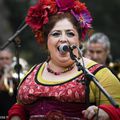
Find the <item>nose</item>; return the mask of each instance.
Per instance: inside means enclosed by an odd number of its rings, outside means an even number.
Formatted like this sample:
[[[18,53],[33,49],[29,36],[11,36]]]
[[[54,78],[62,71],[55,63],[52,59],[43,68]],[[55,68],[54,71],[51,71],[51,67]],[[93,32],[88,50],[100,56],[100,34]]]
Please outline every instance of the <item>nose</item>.
[[[98,57],[98,54],[97,53],[93,53],[92,57],[93,57],[94,60],[100,59]]]
[[[67,42],[68,40],[67,36],[63,33],[60,38],[59,41],[62,42]]]

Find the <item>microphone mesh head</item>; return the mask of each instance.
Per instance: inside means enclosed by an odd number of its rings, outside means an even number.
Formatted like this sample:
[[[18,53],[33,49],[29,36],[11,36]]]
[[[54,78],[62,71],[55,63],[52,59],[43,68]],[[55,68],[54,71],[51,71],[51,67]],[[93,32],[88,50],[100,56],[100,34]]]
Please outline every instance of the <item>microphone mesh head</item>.
[[[65,53],[65,52],[69,51],[69,46],[66,44],[61,44],[58,48],[58,49],[61,53]]]

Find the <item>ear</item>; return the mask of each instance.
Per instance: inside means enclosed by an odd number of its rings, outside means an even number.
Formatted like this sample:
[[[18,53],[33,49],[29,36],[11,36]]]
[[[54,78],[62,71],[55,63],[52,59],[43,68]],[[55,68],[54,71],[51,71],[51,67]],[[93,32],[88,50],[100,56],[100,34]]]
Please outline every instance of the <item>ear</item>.
[[[110,53],[110,50],[107,50],[107,55],[111,54]]]

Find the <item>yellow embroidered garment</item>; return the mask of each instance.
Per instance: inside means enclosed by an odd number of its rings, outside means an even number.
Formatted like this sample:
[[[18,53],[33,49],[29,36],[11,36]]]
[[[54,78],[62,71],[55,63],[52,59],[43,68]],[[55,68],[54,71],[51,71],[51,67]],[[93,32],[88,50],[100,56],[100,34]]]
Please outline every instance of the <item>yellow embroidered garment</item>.
[[[36,65],[38,66],[34,68],[31,71],[25,78],[21,84],[19,90],[18,94],[18,98],[19,98],[21,102],[24,98],[25,101],[22,103],[31,103],[41,96],[44,97],[55,97],[55,99],[58,99],[62,101],[74,101],[78,102],[82,101],[82,103],[85,99],[84,96],[85,92],[84,87],[81,83],[80,79],[82,78],[82,73],[81,71],[77,73],[76,74],[74,78],[69,79],[65,81],[60,80],[52,81],[44,80],[41,75],[44,68],[45,63],[41,65]],[[120,91],[120,84],[116,77],[106,68],[99,68],[92,67],[97,64],[96,63],[92,61],[87,65],[87,68],[92,71],[95,75],[96,78],[105,89],[113,98],[115,100],[120,103],[120,95],[118,91]],[[90,102],[99,102],[99,90],[93,82],[91,82],[90,87]],[[101,93],[100,102],[101,103],[109,103],[106,97]],[[66,89],[67,88],[69,89]]]

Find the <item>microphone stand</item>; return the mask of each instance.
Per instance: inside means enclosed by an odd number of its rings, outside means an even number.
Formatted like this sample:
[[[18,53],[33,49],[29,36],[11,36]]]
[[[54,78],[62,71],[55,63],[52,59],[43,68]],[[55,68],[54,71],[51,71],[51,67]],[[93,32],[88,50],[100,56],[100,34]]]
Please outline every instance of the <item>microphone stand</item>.
[[[11,42],[14,42],[14,40],[22,31],[23,30],[28,26],[26,23],[25,25],[16,31],[8,40],[0,49],[1,50],[5,49]]]
[[[16,51],[15,55],[16,53],[16,64],[14,68],[17,73],[18,77],[18,84],[20,81],[20,72],[22,68],[22,67],[19,60],[20,58],[20,54],[19,56],[21,45],[21,41],[18,37],[14,39],[16,40],[14,42],[16,50]]]
[[[87,79],[86,81],[85,79],[86,89],[86,102],[88,107],[89,105],[89,96],[90,90],[89,85],[92,80],[94,83],[106,97],[109,101],[114,107],[118,108],[119,106],[116,102],[108,93],[101,85],[95,77],[89,70],[85,68],[86,67],[80,64],[82,63],[80,63],[78,58],[77,58],[75,54],[74,56],[73,50],[71,47],[70,49],[69,53],[70,51],[70,56],[72,60],[74,60],[78,69],[78,71],[82,70],[84,74]],[[78,49],[80,56],[81,54],[80,49],[76,46],[76,48]],[[75,49],[75,46],[74,47]]]
[[[0,49],[1,50],[5,49],[9,44],[13,42],[15,44],[16,52],[15,50],[16,54],[15,52],[16,56],[16,63],[15,68],[14,68],[17,73],[18,77],[18,84],[20,81],[20,74],[21,66],[19,62],[19,52],[21,45],[21,40],[17,38],[16,37],[29,25],[26,24],[24,25],[15,32],[8,40]]]

